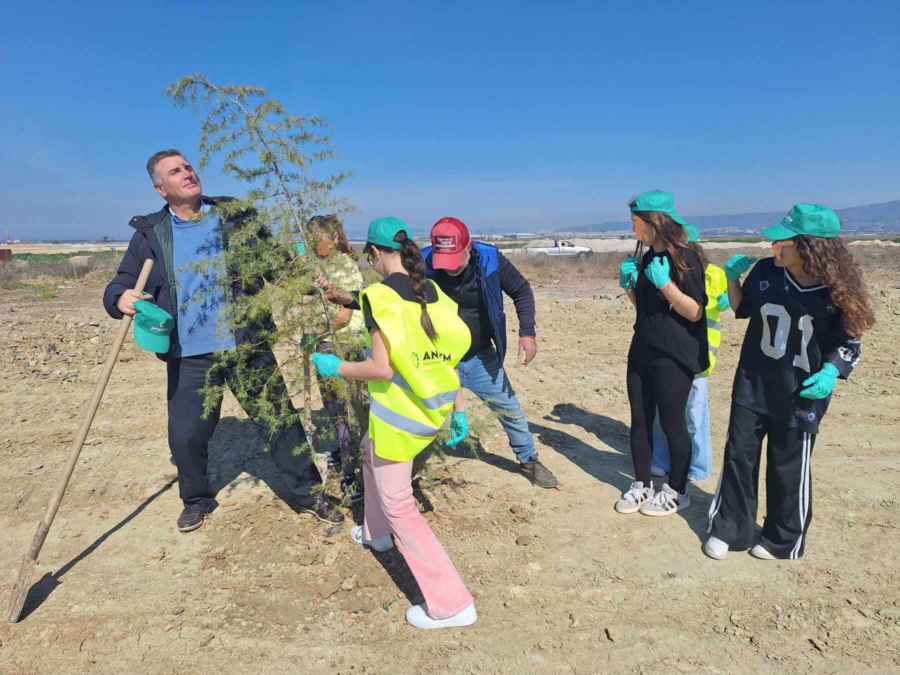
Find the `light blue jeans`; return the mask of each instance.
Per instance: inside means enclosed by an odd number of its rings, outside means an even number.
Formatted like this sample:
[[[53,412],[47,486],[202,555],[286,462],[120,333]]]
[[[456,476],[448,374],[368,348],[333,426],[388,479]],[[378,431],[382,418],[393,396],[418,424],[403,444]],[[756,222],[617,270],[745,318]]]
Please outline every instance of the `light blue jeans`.
[[[692,440],[692,456],[688,479],[694,481],[702,481],[712,473],[712,451],[710,427],[710,417],[708,395],[708,377],[698,377],[694,379],[688,399],[686,413],[687,428]],[[652,466],[668,473],[670,468],[669,448],[666,437],[660,425],[658,413],[653,428],[653,459]]]
[[[519,461],[523,463],[531,460],[535,453],[533,437],[531,433],[524,413],[507,376],[500,363],[498,353],[492,346],[457,364],[462,387],[470,390],[485,402],[488,407],[496,413],[509,438],[509,442]]]

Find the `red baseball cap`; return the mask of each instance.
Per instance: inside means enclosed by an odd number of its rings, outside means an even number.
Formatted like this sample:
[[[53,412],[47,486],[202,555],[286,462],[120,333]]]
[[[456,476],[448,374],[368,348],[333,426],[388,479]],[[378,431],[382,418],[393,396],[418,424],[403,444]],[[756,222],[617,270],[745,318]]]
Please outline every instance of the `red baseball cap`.
[[[431,229],[431,242],[433,247],[432,264],[434,269],[455,270],[459,268],[465,251],[470,241],[468,229],[462,221],[451,217],[446,217],[439,220]]]

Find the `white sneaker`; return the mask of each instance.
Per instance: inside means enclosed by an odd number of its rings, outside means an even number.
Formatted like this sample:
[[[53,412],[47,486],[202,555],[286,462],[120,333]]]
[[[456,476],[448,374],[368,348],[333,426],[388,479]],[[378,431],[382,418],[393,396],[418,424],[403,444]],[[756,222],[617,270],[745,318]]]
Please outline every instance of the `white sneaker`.
[[[651,466],[651,475],[655,477],[661,477],[666,476],[668,472],[660,467],[656,466]]]
[[[653,486],[651,482],[649,487],[644,487],[642,481],[638,481],[631,484],[630,489],[623,494],[622,498],[617,501],[615,505],[615,510],[620,513],[627,514],[636,512],[640,509],[641,505],[653,497]]]
[[[668,484],[664,484],[661,490],[655,494],[651,500],[642,504],[639,509],[641,514],[649,516],[667,516],[672,515],[690,506],[691,500],[688,488],[683,494],[679,494],[672,488]]]
[[[763,560],[776,560],[778,559],[760,544],[756,544],[750,551],[750,555],[758,559]]]
[[[425,610],[425,603],[411,607],[406,613],[406,620],[412,625],[418,628],[427,629],[433,629],[463,627],[471,625],[475,623],[477,619],[477,613],[473,603],[455,615],[445,619],[434,619],[428,616]]]
[[[394,544],[390,535],[372,540],[365,539],[363,533],[363,526],[354,526],[350,532],[350,540],[355,543],[367,546],[379,552],[384,552],[393,548]]]
[[[711,558],[718,560],[724,559],[727,555],[729,551],[729,544],[713,536],[710,536],[705,543],[703,547],[704,553]]]

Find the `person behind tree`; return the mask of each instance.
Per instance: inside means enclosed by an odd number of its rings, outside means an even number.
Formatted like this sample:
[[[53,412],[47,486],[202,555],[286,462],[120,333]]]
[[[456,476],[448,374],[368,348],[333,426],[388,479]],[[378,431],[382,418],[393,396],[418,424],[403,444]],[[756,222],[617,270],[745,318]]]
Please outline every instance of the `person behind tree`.
[[[367,333],[367,359],[362,362],[347,362],[332,354],[314,353],[313,362],[322,377],[345,377],[367,382],[371,397],[368,430],[362,444],[365,491],[363,524],[351,529],[350,540],[383,551],[392,548],[392,534],[426,601],[409,609],[405,615],[410,624],[423,629],[468,626],[478,619],[473,600],[454,565],[417,508],[411,483],[413,459],[433,441],[452,409],[463,410],[456,366],[469,347],[472,338],[465,324],[458,318],[456,304],[426,278],[423,258],[403,221],[390,217],[371,222],[364,251],[370,264],[384,280],[365,289],[359,296]]]
[[[334,215],[312,217],[308,224],[309,239],[322,268],[319,278],[324,278],[347,290],[359,293],[365,285],[362,275],[354,257],[342,224]],[[351,436],[346,417],[346,403],[340,392],[319,376],[319,384],[323,405],[336,433],[338,446],[328,457],[328,467],[343,470],[342,490],[351,503],[361,502],[363,498],[362,483],[356,480],[356,465],[358,453],[351,447]],[[348,307],[336,307],[332,313],[332,323],[342,344],[351,345],[363,342],[364,324],[362,314]],[[319,352],[334,353],[335,348],[327,326],[323,325],[316,329]],[[343,354],[355,361],[357,354]]]
[[[558,480],[539,460],[527,420],[504,368],[507,344],[506,317],[503,304],[504,293],[513,299],[519,321],[518,355],[527,367],[537,353],[534,296],[529,283],[508,259],[492,245],[471,241],[466,225],[457,219],[448,217],[438,221],[431,230],[431,246],[423,250],[428,276],[458,305],[460,318],[466,323],[472,335],[472,344],[458,367],[462,386],[476,394],[496,413],[520,464],[520,470],[536,487],[555,488]],[[464,419],[459,419],[457,425],[468,424]]]
[[[635,480],[614,507],[617,512],[627,514],[638,512],[648,516],[669,516],[688,507],[691,502],[687,481],[691,458],[691,439],[687,429],[685,410],[694,378],[709,367],[708,339],[704,314],[707,298],[700,247],[689,245],[684,222],[676,212],[672,194],[655,190],[640,194],[630,205],[636,238],[650,250],[640,259],[629,256],[620,267],[620,283],[637,310],[634,332],[627,363],[627,385],[631,411],[631,445]],[[669,447],[672,468],[667,483],[654,495],[651,474],[653,447],[652,429],[657,410]]]
[[[709,350],[709,368],[694,378],[687,404],[686,423],[691,438],[692,450],[688,480],[697,482],[705,480],[712,472],[712,449],[708,389],[708,379],[714,368],[721,341],[720,312],[730,307],[724,270],[708,262],[698,244],[696,249],[703,263],[707,298],[705,312]],[[651,476],[660,477],[668,474],[670,466],[668,443],[657,416],[653,428],[653,458]],[[690,246],[699,243],[699,231],[692,225],[684,225]]]
[[[223,329],[222,317],[226,309],[229,293],[237,296],[263,284],[263,278],[251,280],[251,288],[231,270],[225,270],[225,253],[229,245],[229,235],[242,225],[239,221],[220,217],[217,206],[231,199],[203,197],[200,179],[187,159],[177,150],[165,150],[152,155],[146,166],[157,193],[167,202],[159,212],[133,218],[129,224],[136,230],[115,277],[104,290],[103,305],[108,314],[115,319],[135,315],[134,303],[143,298],[133,289],[145,259],[153,259],[155,263],[147,283],[145,295],[175,318],[169,351],[157,355],[167,363],[168,440],[178,472],[179,489],[184,508],[176,524],[182,533],[200,528],[206,515],[218,505],[207,475],[208,445],[219,420],[221,398],[212,410],[206,410],[202,387],[228,385],[269,446],[272,459],[301,510],[325,522],[340,524],[344,517],[335,506],[314,496],[310,490],[322,480],[308,454],[294,452],[308,443],[300,423],[275,431],[257,414],[264,382],[276,396],[284,395],[288,413],[296,416],[270,345],[260,338],[272,325],[270,317],[254,326],[235,330]],[[256,345],[247,366],[239,374],[234,367],[216,368],[220,355],[247,344]],[[243,377],[242,387],[236,387],[238,376]],[[248,381],[260,381],[259,389],[253,383],[246,387]]]
[[[841,223],[834,211],[816,204],[796,204],[779,224],[763,230],[763,235],[772,241],[773,257],[758,260],[742,255],[733,256],[725,266],[731,305],[738,319],[750,319],[733,385],[731,413],[723,467],[709,513],[709,536],[703,551],[714,559],[724,559],[730,550],[747,550],[759,560],[798,559],[803,556],[812,516],[811,455],[837,379],[846,379],[861,360],[860,338],[876,323],[861,269],[839,236]],[[758,477],[763,441],[767,438],[766,514],[759,541],[753,546],[757,519]],[[749,271],[742,285],[741,276]]]

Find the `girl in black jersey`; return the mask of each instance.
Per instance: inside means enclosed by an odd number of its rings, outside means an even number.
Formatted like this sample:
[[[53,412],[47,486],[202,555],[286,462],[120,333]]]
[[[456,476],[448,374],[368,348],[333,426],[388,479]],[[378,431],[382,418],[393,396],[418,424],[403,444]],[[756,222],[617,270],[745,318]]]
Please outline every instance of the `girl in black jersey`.
[[[731,414],[722,473],[710,510],[709,533],[703,552],[715,559],[723,559],[730,549],[745,550],[752,546],[757,516],[758,478],[763,439],[767,437],[766,516],[759,541],[749,552],[758,559],[797,559],[803,555],[807,530],[812,519],[810,459],[821,420],[825,413],[837,378],[846,379],[860,359],[860,337],[875,321],[861,271],[839,236],[840,222],[835,212],[820,205],[797,204],[780,224],[763,230],[763,235],[772,240],[773,257],[758,261],[742,285],[739,279],[756,260],[736,255],[725,265],[729,296],[737,318],[750,318],[734,382]]]
[[[700,253],[689,246],[684,222],[675,211],[672,195],[661,190],[640,194],[630,205],[637,240],[650,248],[641,259],[630,257],[621,264],[620,282],[636,309],[635,331],[628,357],[627,383],[631,412],[631,446],[636,480],[614,506],[619,513],[640,513],[650,516],[669,516],[691,505],[687,485],[692,446],[686,423],[686,406],[695,375],[706,370],[709,364],[707,334],[704,311],[707,301],[704,271]],[[654,495],[651,475],[653,423],[658,409],[661,425],[669,444],[671,467],[668,482]]]

